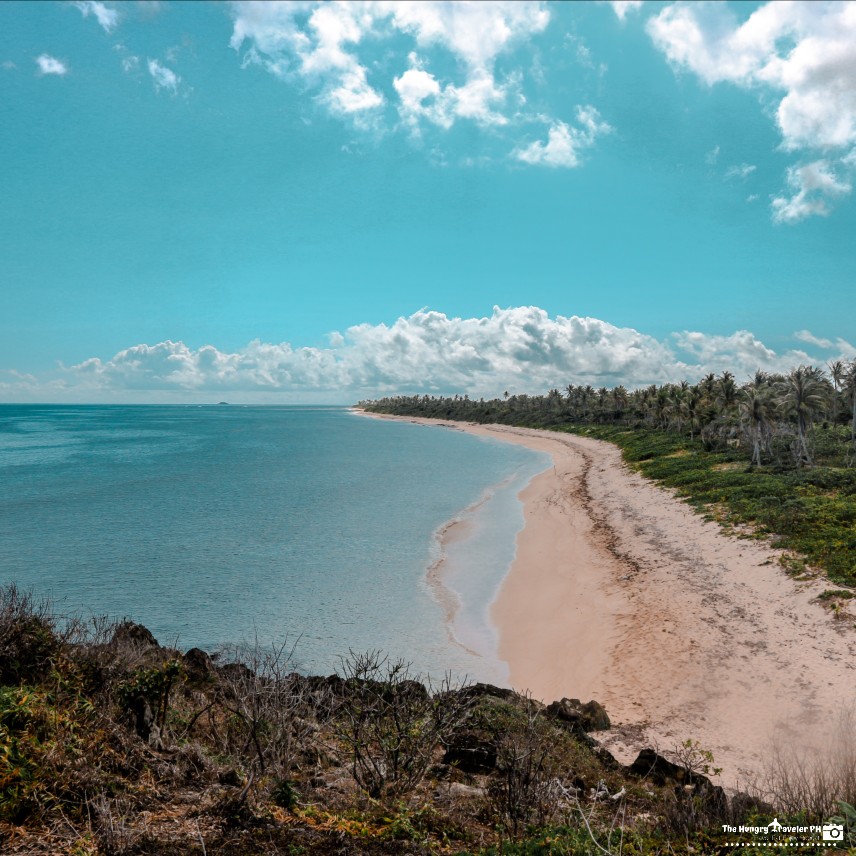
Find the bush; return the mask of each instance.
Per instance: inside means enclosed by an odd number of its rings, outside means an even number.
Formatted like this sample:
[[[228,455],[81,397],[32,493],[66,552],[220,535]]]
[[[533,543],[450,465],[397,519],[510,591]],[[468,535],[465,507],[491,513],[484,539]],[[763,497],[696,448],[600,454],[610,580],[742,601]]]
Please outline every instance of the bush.
[[[60,643],[55,633],[55,621],[48,601],[38,601],[29,593],[21,592],[13,583],[0,588],[0,685],[36,684],[49,674]]]
[[[345,749],[353,776],[359,786],[371,796],[376,798],[386,794],[399,795],[409,792],[421,781],[441,741],[465,716],[472,703],[448,675],[435,690],[428,679],[428,689],[411,674],[409,664],[401,660],[391,661],[378,651],[358,654],[352,652],[342,661],[340,672],[343,683],[334,725],[337,736]]]
[[[856,805],[856,707],[842,707],[835,733],[829,736],[826,747],[822,751],[810,752],[795,748],[792,741],[773,739],[763,787],[767,797],[780,811],[790,814],[800,814],[815,822],[823,821],[838,808],[840,801]]]

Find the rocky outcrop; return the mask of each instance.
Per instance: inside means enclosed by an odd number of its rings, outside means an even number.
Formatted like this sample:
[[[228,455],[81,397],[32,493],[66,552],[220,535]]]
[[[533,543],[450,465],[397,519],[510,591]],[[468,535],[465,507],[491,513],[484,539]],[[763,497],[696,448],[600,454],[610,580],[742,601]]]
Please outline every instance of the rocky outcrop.
[[[708,777],[688,767],[670,761],[649,747],[641,751],[634,762],[627,770],[629,774],[645,778],[660,786],[673,786],[679,797],[688,795],[700,800],[707,812],[714,815],[723,814],[728,810],[728,800],[722,787],[714,785]]]
[[[116,626],[111,641],[111,645],[131,644],[143,648],[160,648],[159,643],[152,633],[144,625],[128,620],[126,620]]]
[[[611,726],[610,718],[603,706],[596,701],[592,700],[584,704],[579,699],[571,698],[564,698],[559,701],[555,701],[546,707],[546,713],[554,718],[559,722],[568,726],[574,731],[588,732],[608,730]]]

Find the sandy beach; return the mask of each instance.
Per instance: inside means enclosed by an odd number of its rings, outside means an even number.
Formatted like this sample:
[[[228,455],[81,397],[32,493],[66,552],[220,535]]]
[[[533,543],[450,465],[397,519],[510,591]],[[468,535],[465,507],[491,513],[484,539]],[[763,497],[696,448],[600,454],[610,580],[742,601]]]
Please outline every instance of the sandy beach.
[[[516,557],[491,609],[499,634],[499,657],[508,663],[511,686],[545,701],[567,697],[600,700],[612,718],[613,730],[596,735],[621,761],[629,762],[644,745],[667,752],[689,738],[712,752],[726,787],[761,781],[774,744],[823,752],[844,708],[856,706],[856,618],[837,620],[815,600],[830,584],[821,578],[795,582],[778,565],[780,552],[766,543],[725,535],[716,523],[706,521],[683,502],[625,467],[618,447],[592,439],[523,428],[448,423],[449,427],[516,443],[551,454],[554,466],[532,479],[521,494],[526,524],[518,536]]]

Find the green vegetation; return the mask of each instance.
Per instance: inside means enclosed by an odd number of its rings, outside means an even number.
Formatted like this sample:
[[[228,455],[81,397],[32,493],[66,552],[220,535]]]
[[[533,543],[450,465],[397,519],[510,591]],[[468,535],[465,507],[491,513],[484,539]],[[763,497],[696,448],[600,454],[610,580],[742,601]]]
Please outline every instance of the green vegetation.
[[[611,389],[569,385],[563,394],[555,388],[545,396],[514,395],[488,401],[460,397],[401,396],[360,403],[364,409],[373,412],[487,423],[500,423],[576,433],[612,442],[621,448],[626,461],[642,474],[676,491],[701,511],[741,534],[768,536],[778,545],[799,555],[787,561],[793,573],[805,571],[805,563],[823,570],[837,584],[856,586],[856,363],[832,364],[828,374],[814,367],[799,367],[786,376],[759,373],[750,382],[738,387],[731,373],[706,377],[694,386],[685,382],[629,392],[621,386]]]
[[[712,755],[690,738],[675,748],[671,761],[646,749],[631,768],[623,768],[583,730],[607,724],[601,707],[570,700],[547,706],[512,691],[486,685],[423,684],[402,663],[373,652],[349,655],[336,675],[312,678],[294,673],[289,648],[234,648],[212,657],[196,648],[183,654],[160,646],[145,628],[133,623],[60,619],[46,606],[8,586],[0,590],[0,853],[82,856],[148,854],[453,854],[473,856],[539,854],[629,856],[728,852],[726,841],[752,843],[751,834],[723,835],[722,823],[765,826],[775,813],[813,822],[838,814],[852,839],[856,768],[852,722],[846,722],[832,762],[825,757],[819,766],[778,757],[774,793],[728,798],[706,776],[716,774]],[[776,852],[747,845],[740,852]]]

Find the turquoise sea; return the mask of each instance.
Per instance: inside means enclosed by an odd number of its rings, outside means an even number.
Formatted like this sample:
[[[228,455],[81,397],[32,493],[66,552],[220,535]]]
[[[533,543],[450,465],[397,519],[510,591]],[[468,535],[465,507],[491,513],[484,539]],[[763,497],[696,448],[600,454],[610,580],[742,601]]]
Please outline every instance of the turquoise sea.
[[[307,672],[330,672],[347,652],[379,649],[412,662],[417,671],[440,676],[445,670],[502,683],[505,667],[494,658],[495,635],[487,609],[513,557],[515,536],[524,523],[518,493],[530,478],[550,464],[547,456],[521,447],[437,427],[369,419],[342,408],[211,406],[84,406],[0,405],[0,579],[52,599],[58,612],[128,617],[147,625],[162,643],[209,649],[249,641],[294,643],[298,665]],[[439,560],[461,608],[451,630],[427,578],[426,570]],[[467,536],[442,549],[439,534],[450,520],[465,520]]]

